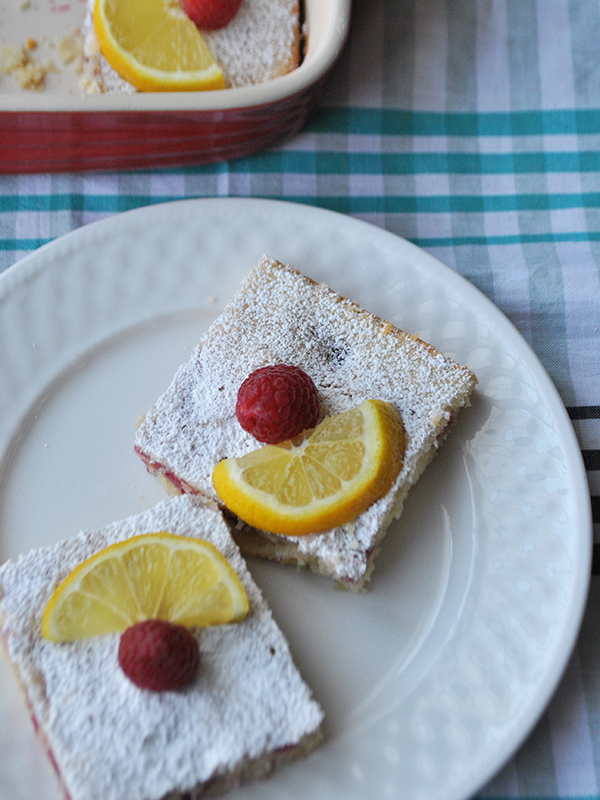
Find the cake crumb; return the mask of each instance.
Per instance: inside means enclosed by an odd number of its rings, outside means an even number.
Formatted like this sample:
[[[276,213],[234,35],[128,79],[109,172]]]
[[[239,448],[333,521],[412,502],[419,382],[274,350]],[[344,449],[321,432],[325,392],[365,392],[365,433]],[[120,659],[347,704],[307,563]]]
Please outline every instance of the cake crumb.
[[[81,74],[82,70],[83,54],[83,41],[81,36],[77,32],[73,32],[55,41],[53,46],[58,57],[63,65],[68,66],[77,74]]]
[[[26,47],[16,44],[4,45],[0,50],[0,72],[13,77],[21,89],[38,90],[44,89],[46,77],[49,72],[57,72],[56,68],[51,61],[44,63],[32,56]]]
[[[28,50],[32,50],[36,49],[38,45],[37,41],[33,38],[29,37],[26,43],[27,48]]]
[[[84,75],[82,75],[79,80],[79,87],[84,95],[91,94],[98,94],[103,93],[101,88],[98,82],[95,78]]]
[[[30,0],[20,0],[17,4],[17,8],[19,11],[23,11],[27,10],[31,7],[31,3]]]

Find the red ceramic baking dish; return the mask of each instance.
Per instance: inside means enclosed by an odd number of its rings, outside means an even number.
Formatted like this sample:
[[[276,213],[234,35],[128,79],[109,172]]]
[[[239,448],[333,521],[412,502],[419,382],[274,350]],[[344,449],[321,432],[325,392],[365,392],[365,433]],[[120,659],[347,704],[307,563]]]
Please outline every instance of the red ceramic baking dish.
[[[82,95],[75,76],[65,67],[48,74],[45,89],[38,91],[19,89],[10,76],[0,75],[0,173],[12,173],[155,168],[220,161],[249,155],[265,148],[296,132],[305,122],[316,101],[322,82],[342,49],[349,28],[350,0],[304,0],[306,46],[303,61],[297,69],[282,77],[252,86],[205,92],[138,93],[131,95]],[[48,59],[60,63],[52,54],[53,43],[81,24],[85,11],[85,0],[23,0],[20,6],[13,0],[0,0],[0,45],[35,41],[38,60],[43,58],[45,47]]]

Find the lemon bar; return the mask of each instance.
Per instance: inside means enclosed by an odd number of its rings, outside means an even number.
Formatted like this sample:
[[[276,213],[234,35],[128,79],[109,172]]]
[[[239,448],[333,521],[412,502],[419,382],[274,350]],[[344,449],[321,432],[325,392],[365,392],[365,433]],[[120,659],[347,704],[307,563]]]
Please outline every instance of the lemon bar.
[[[328,532],[297,537],[274,535],[252,529],[238,521],[233,533],[244,555],[254,555],[310,567],[349,589],[361,589],[369,579],[374,558],[392,521],[400,516],[407,493],[436,454],[461,408],[468,405],[477,380],[471,371],[424,342],[363,309],[354,302],[266,255],[243,281],[241,287],[203,337],[189,361],[179,368],[171,384],[139,424],[134,447],[150,471],[157,475],[171,492],[191,492],[218,503],[211,477],[215,465],[224,458],[241,456],[259,446],[256,440],[240,427],[235,415],[236,394],[243,380],[255,369],[268,364],[285,363],[300,367],[312,378],[319,392],[321,417],[349,410],[368,398],[389,401],[399,410],[405,428],[406,444],[403,467],[390,492],[351,522]]]
[[[199,505],[194,498],[186,496],[164,501],[151,510],[99,529],[86,531],[69,540],[30,552],[0,567],[0,641],[24,694],[40,737],[58,773],[65,795],[72,800],[157,800],[161,798],[193,800],[268,774],[273,768],[307,753],[320,741],[322,712],[295,666],[286,641],[246,567],[219,511]],[[109,545],[143,533],[162,531],[206,539],[226,556],[246,589],[251,610],[242,622],[196,630],[200,651],[200,668],[194,683],[182,691],[154,692],[139,688],[127,679],[117,664],[118,634],[109,634],[81,641],[56,644],[41,637],[42,612],[57,585],[82,561]]]
[[[299,65],[301,35],[299,5],[298,0],[244,0],[237,14],[229,24],[219,30],[201,32],[215,60],[222,69],[226,87],[231,88],[258,84],[285,75]],[[82,28],[83,44],[83,64],[82,85],[86,93],[105,93],[109,94],[136,93],[136,89],[116,72],[108,63],[102,53],[93,27],[92,14],[95,0],[88,0],[88,7]]]

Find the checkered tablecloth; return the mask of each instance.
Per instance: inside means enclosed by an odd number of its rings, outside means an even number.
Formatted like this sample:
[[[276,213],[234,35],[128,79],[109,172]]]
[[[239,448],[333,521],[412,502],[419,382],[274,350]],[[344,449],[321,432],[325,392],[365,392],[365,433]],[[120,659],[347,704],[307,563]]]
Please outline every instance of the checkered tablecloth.
[[[143,205],[183,198],[215,196],[266,197],[316,205],[359,217],[415,242],[473,282],[514,322],[544,364],[567,406],[582,448],[590,485],[598,552],[587,611],[579,641],[559,689],[533,733],[504,769],[480,793],[483,798],[584,798],[600,796],[600,510],[600,2],[588,0],[354,0],[351,34],[345,52],[330,76],[318,109],[302,132],[275,149],[245,160],[209,166],[136,173],[0,176],[0,271],[41,245],[88,222]]]

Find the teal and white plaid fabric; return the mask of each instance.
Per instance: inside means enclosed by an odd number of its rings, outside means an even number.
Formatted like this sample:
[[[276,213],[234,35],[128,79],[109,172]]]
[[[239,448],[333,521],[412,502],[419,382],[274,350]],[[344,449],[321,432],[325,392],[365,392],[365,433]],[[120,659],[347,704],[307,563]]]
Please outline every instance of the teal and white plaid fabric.
[[[559,389],[579,437],[589,477],[598,550],[588,610],[579,642],[556,696],[529,739],[498,776],[480,792],[482,798],[598,798],[600,790],[600,2],[590,0],[354,0],[352,30],[346,50],[330,77],[316,113],[301,133],[274,150],[240,161],[204,167],[118,174],[0,176],[0,271],[43,243],[91,221],[146,204],[191,197],[220,196],[267,197],[317,205],[359,217],[414,241],[473,282],[510,318],[536,351]]]

